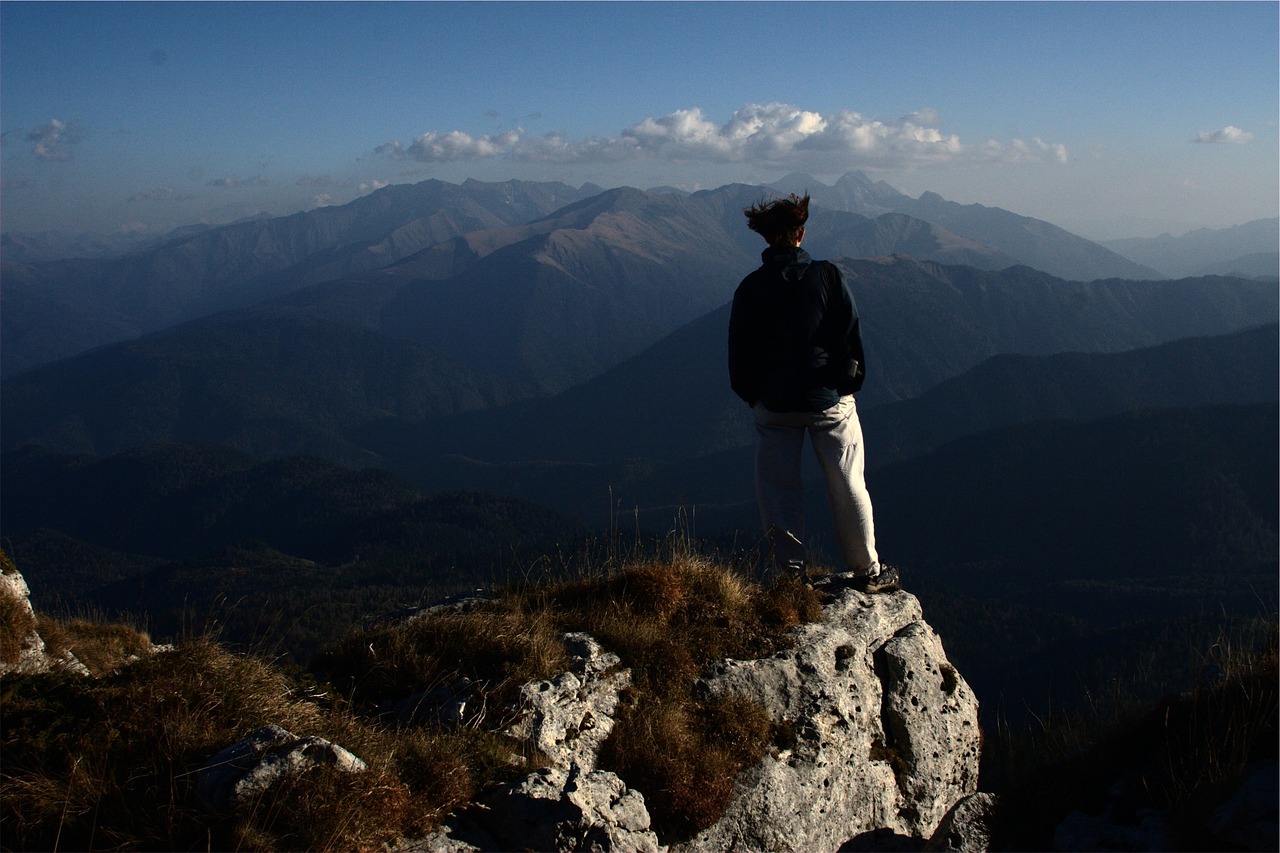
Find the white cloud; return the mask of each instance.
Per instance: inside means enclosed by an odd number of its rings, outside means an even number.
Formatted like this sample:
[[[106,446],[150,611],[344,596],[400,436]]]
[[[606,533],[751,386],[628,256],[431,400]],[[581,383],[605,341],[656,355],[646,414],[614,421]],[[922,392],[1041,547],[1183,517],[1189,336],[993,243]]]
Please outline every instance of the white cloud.
[[[262,175],[255,175],[246,178],[242,178],[238,176],[229,176],[211,180],[205,183],[207,187],[228,188],[262,187],[270,185],[270,180]]]
[[[1232,125],[1229,125],[1220,129],[1198,133],[1191,141],[1198,143],[1217,144],[1245,144],[1254,138],[1252,134]]]
[[[133,202],[181,202],[190,200],[194,196],[186,195],[179,195],[172,186],[163,186],[154,189],[136,192],[129,196],[128,201]]]
[[[405,147],[396,139],[374,148],[375,154],[384,154],[395,160],[411,159],[429,163],[450,163],[455,160],[478,160],[504,154],[521,138],[517,131],[509,131],[492,136],[475,137],[461,131],[451,131],[444,133],[430,132],[422,134]]]
[[[377,190],[385,187],[389,185],[390,181],[374,180],[366,182],[361,182],[358,186],[358,191],[362,194]]]
[[[1027,163],[1031,162],[1064,163],[1069,159],[1066,146],[1037,138],[1000,143],[992,140],[980,145],[965,144],[954,134],[943,134],[937,112],[926,108],[887,122],[867,118],[851,110],[825,115],[786,104],[745,104],[724,125],[714,123],[698,108],[682,109],[660,117],[646,117],[615,136],[574,141],[557,131],[531,137],[522,128],[500,134],[474,137],[459,130],[423,133],[406,146],[396,139],[375,148],[375,153],[394,159],[436,163],[504,157],[526,162],[585,163],[664,160],[843,169],[867,166],[889,168],[985,162]]]
[[[78,144],[82,134],[75,123],[54,118],[44,125],[26,135],[27,140],[33,142],[32,152],[40,159],[51,161],[66,161],[72,159],[74,154],[71,146]]]

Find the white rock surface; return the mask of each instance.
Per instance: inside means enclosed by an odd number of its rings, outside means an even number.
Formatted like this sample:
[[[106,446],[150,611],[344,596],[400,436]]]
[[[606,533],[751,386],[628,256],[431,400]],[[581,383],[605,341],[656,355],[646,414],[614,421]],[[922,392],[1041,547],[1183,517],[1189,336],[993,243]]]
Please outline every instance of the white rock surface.
[[[838,575],[823,579],[816,585],[831,596],[823,622],[798,627],[795,647],[765,660],[725,662],[703,682],[710,694],[738,693],[762,703],[779,727],[794,731],[794,741],[775,750],[739,779],[735,796],[723,818],[682,846],[684,850],[787,851],[838,850],[851,839],[885,829],[897,835],[927,840],[953,805],[977,789],[980,742],[976,697],[946,658],[939,638],[923,620],[918,600],[905,591],[867,596],[852,589],[852,576]]]
[[[326,765],[348,772],[357,772],[366,769],[366,763],[342,747],[318,737],[298,737],[277,725],[269,725],[255,731],[211,758],[198,773],[196,780],[198,794],[216,812],[229,812],[243,804],[248,803],[284,778],[302,773],[314,767]]]
[[[631,684],[630,670],[620,667],[620,657],[603,650],[593,638],[583,633],[570,633],[563,637],[572,659],[571,669],[553,679],[525,684],[520,691],[520,716],[507,730],[507,734],[533,744],[548,756],[552,766],[565,770],[575,767],[587,772],[594,770],[600,748],[612,730],[620,692]]]
[[[5,637],[6,645],[15,647],[15,654],[6,654],[0,661],[0,675],[11,673],[32,673],[45,672],[50,669],[50,661],[46,653],[45,645],[36,628],[34,612],[29,600],[30,590],[20,571],[0,571],[0,595],[10,599],[10,606],[15,618],[5,620],[4,631],[14,633],[13,637]]]

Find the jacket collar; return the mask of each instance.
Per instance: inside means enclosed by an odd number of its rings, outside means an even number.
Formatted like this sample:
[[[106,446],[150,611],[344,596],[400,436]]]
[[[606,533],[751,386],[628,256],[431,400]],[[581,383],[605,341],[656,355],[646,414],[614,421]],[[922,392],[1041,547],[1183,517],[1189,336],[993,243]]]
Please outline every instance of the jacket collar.
[[[770,266],[789,266],[795,264],[806,264],[811,262],[811,257],[805,250],[799,247],[781,247],[767,246],[761,256],[764,264]]]

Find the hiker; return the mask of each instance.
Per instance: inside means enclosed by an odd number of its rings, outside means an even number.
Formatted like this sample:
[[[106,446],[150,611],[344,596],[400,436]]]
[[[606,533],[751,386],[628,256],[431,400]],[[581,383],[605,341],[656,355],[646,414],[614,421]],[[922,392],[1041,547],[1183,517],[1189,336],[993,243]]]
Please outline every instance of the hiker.
[[[732,389],[753,409],[757,436],[756,485],[762,520],[771,545],[774,569],[804,578],[807,566],[802,500],[801,451],[807,431],[823,472],[842,555],[861,588],[871,593],[900,589],[898,569],[880,563],[875,544],[872,505],[865,485],[863,436],[853,396],[862,386],[865,369],[858,314],[851,294],[834,264],[814,260],[801,248],[809,209],[808,193],[755,204],[745,209],[748,227],[767,240],[762,266],[745,277],[734,294],[728,341],[729,370]]]

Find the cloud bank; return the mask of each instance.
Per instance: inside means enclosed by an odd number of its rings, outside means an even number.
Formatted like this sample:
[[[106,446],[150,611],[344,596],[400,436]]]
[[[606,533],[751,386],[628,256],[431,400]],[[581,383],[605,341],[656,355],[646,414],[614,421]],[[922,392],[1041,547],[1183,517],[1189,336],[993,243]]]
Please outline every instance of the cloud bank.
[[[27,140],[33,142],[32,153],[39,159],[50,161],[70,161],[74,156],[73,146],[79,143],[82,135],[78,127],[73,123],[54,118],[44,125],[26,135]]]
[[[182,202],[191,200],[193,196],[179,193],[171,186],[162,186],[154,189],[135,192],[128,197],[128,202]]]
[[[236,189],[248,187],[264,187],[270,185],[270,180],[262,175],[255,175],[248,177],[234,176],[234,175],[207,181],[205,186],[210,187],[230,189]]]
[[[520,129],[476,137],[459,130],[425,132],[406,145],[395,139],[376,147],[375,154],[431,164],[505,157],[517,161],[561,164],[638,162],[654,160],[843,168],[865,167],[900,168],[935,165],[986,163],[1068,162],[1067,147],[1038,139],[965,144],[955,135],[941,133],[937,113],[925,109],[888,122],[870,119],[850,110],[824,115],[785,104],[746,104],[723,125],[710,121],[699,108],[679,110],[664,116],[646,118],[612,137],[572,141],[559,131],[533,136]]]
[[[1229,125],[1217,130],[1202,132],[1192,138],[1192,142],[1211,144],[1245,144],[1254,138],[1252,134],[1232,125]]]

